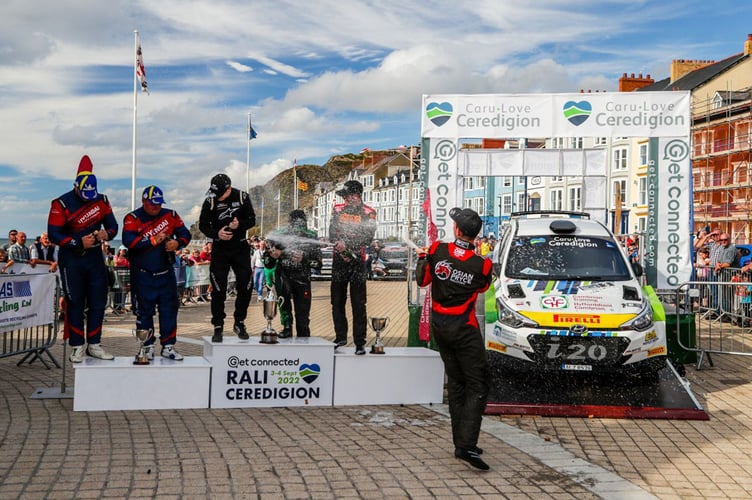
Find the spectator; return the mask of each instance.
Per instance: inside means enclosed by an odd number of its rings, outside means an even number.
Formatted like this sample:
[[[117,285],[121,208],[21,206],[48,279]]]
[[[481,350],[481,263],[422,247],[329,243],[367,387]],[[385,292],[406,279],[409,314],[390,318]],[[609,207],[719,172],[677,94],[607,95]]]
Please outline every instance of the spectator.
[[[217,343],[222,342],[225,313],[224,308],[227,294],[228,276],[230,269],[235,273],[237,294],[235,299],[234,322],[233,330],[240,340],[248,340],[249,336],[244,323],[250,301],[251,264],[248,255],[246,240],[246,231],[255,225],[255,213],[250,199],[247,193],[232,187],[230,178],[224,174],[217,174],[212,179],[208,195],[202,205],[199,221],[199,227],[203,234],[215,241],[211,250],[210,274],[211,280],[211,306],[213,331],[212,342]]]
[[[710,252],[710,268],[711,272],[709,276],[709,281],[729,281],[731,277],[728,271],[736,255],[736,249],[734,245],[730,244],[730,235],[716,230],[704,234],[695,244],[695,249],[707,245]],[[719,305],[719,289],[717,285],[711,287],[711,308],[714,309],[716,314],[720,314],[721,319],[725,321],[731,321],[728,317],[724,316],[722,312],[730,312],[731,302],[732,297],[727,293],[723,293]],[[720,304],[722,311],[718,310]]]
[[[376,211],[362,202],[363,185],[354,179],[344,183],[344,188],[336,192],[346,203],[334,205],[330,224],[329,237],[334,246],[331,285],[331,298],[336,347],[347,345],[348,323],[345,308],[347,300],[347,289],[349,284],[353,327],[353,335],[356,355],[365,355],[365,349],[367,320],[366,301],[366,291],[367,273],[365,267],[365,248],[373,239],[377,226]]]
[[[206,242],[203,246],[201,251],[200,254],[201,260],[205,262],[209,262],[211,261],[212,249],[212,242]]]
[[[308,229],[305,213],[301,210],[293,210],[289,215],[289,226],[283,230],[269,235],[270,247],[264,260],[264,268],[270,270],[270,277],[266,279],[268,287],[275,286],[279,297],[284,297],[279,307],[283,329],[279,334],[279,338],[288,338],[292,336],[292,327],[295,322],[296,337],[310,337],[311,283],[311,269],[320,269],[322,259],[320,247],[316,239],[316,233]]]
[[[262,302],[262,297],[264,285],[264,255],[266,251],[266,240],[261,239],[256,246],[251,257],[253,272],[253,285],[257,293],[257,301]]]
[[[8,259],[7,250],[0,248],[0,273],[5,273],[14,263],[12,260]]]
[[[366,264],[366,268],[368,275],[369,280],[373,279],[374,275],[374,271],[373,267],[376,262],[378,262],[380,253],[382,248],[378,240],[375,240],[367,247],[366,252],[367,257]],[[383,268],[381,274],[383,277]]]
[[[72,348],[70,359],[73,363],[82,363],[84,352],[98,359],[111,360],[115,358],[101,347],[102,326],[107,299],[107,272],[102,253],[101,243],[112,239],[118,234],[118,226],[107,197],[97,192],[97,180],[92,171],[92,164],[88,156],[84,155],[81,159],[73,189],[52,201],[48,221],[48,232],[50,240],[59,246],[59,268],[66,277],[62,281],[65,296],[64,333]],[[80,214],[89,214],[83,219]]]
[[[126,311],[125,305],[126,293],[125,289],[130,287],[130,277],[128,272],[129,266],[128,252],[127,248],[119,248],[112,261],[116,279],[113,285],[116,290],[113,296],[113,311],[117,314],[124,314]]]
[[[30,250],[31,261],[35,264],[42,264],[49,265],[49,272],[55,272],[57,269],[58,251],[58,247],[50,242],[48,233],[45,232],[40,235],[40,242],[33,245]]]
[[[177,336],[177,316],[179,304],[176,277],[173,267],[176,258],[175,253],[182,247],[187,246],[191,239],[191,235],[177,212],[163,207],[164,201],[163,193],[159,187],[150,184],[142,192],[142,206],[126,215],[123,224],[123,243],[130,250],[130,273],[136,317],[136,329],[154,331],[154,314],[158,313],[161,356],[178,361],[185,359],[175,348]],[[147,359],[153,360],[155,339],[153,336],[145,343]]]
[[[8,247],[8,258],[17,263],[26,263],[31,265],[31,267],[35,267],[35,262],[31,262],[31,255],[29,247],[26,244],[27,237],[25,232],[18,232],[16,242]]]
[[[15,244],[16,243],[18,231],[15,229],[11,229],[8,234],[8,243],[5,243],[1,248],[7,251],[11,245]]]

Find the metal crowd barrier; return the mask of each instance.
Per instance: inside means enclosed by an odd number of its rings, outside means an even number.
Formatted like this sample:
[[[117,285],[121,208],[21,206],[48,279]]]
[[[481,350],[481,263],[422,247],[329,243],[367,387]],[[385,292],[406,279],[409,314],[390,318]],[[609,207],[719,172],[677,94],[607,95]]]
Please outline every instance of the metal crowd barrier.
[[[707,357],[709,365],[713,366],[711,354],[723,354],[752,356],[752,285],[751,276],[737,268],[724,268],[719,273],[707,268],[708,273],[697,273],[698,279],[681,285],[675,291],[672,305],[676,306],[676,318],[678,345],[683,349],[699,353],[697,367],[698,371]],[[682,320],[682,316],[693,312],[695,319],[693,326]],[[691,326],[695,327],[694,345],[689,345],[688,339],[692,336],[685,330]]]
[[[57,368],[62,367],[50,351],[57,339],[58,322],[53,318],[57,318],[61,289],[59,279],[54,279],[54,310],[52,322],[0,332],[0,358],[18,355],[23,355],[17,366],[25,362],[32,363],[37,359],[49,370],[50,366],[44,358],[45,353]],[[0,275],[0,290],[3,298],[0,302],[4,308],[6,303],[4,295],[11,279],[17,280],[19,276],[45,273],[40,269],[33,269],[29,268],[27,272],[8,275]],[[17,271],[21,266],[14,265]],[[32,295],[30,301],[34,300]]]

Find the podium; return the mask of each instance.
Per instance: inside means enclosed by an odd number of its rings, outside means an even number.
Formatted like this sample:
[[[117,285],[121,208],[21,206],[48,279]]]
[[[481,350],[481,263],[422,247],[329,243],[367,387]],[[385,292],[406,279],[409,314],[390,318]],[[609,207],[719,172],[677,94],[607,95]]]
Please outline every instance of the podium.
[[[73,364],[75,374],[73,411],[171,409],[207,408],[209,401],[209,385],[211,366],[203,357],[186,357],[180,362],[157,356],[149,365],[133,365],[134,356],[117,357],[113,360],[102,360],[86,356],[81,363]]]
[[[441,403],[443,399],[444,371],[443,363],[438,352],[426,348],[414,347],[387,347],[384,354],[354,355],[354,348],[340,348],[335,354],[334,405],[418,404]]]
[[[317,406],[331,406],[334,370],[333,343],[317,337],[295,337],[279,340],[278,344],[260,344],[260,337],[252,337],[247,341],[240,341],[235,337],[225,337],[223,343],[211,343],[211,337],[202,337],[204,344],[204,356],[212,365],[210,408],[218,408]]]

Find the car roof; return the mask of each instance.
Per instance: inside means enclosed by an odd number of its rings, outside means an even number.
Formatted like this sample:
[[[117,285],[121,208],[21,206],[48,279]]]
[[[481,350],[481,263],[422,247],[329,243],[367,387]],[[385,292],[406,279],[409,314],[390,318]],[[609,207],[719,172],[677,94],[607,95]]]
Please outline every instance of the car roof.
[[[558,234],[550,228],[551,223],[556,220],[561,220],[561,218],[552,218],[545,217],[541,218],[531,218],[517,219],[511,220],[515,227],[515,234],[519,236],[538,236],[553,235]],[[571,218],[567,219],[577,227],[573,233],[558,233],[563,235],[572,234],[579,236],[612,237],[607,228],[597,221],[586,219]]]

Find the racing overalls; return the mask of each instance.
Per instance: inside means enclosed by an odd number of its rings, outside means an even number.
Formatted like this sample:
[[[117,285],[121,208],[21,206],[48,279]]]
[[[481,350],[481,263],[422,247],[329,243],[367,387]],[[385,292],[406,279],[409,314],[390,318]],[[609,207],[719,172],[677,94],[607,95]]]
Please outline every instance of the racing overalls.
[[[51,242],[59,246],[58,261],[65,298],[64,325],[64,336],[72,347],[100,343],[108,290],[108,276],[101,244],[84,250],[80,239],[102,229],[107,232],[108,240],[112,240],[118,233],[118,225],[106,195],[98,194],[94,200],[88,201],[81,199],[76,193],[74,189],[51,201],[47,231]]]
[[[458,239],[451,243],[436,242],[431,246],[427,255],[419,257],[416,269],[416,281],[420,287],[431,285],[432,306],[430,326],[432,335],[438,346],[447,377],[448,400],[452,426],[453,441],[456,448],[471,450],[476,447],[489,390],[488,382],[489,372],[484,342],[475,313],[476,297],[490,286],[492,275],[492,261],[474,254],[474,244]]]
[[[156,216],[151,216],[141,207],[125,216],[123,223],[122,243],[127,247],[130,267],[130,279],[137,329],[154,330],[154,314],[158,309],[160,344],[164,346],[176,343],[177,315],[179,304],[176,276],[174,269],[175,252],[166,252],[164,241],[158,244],[154,239],[155,235],[164,232],[179,242],[179,249],[187,246],[191,239],[191,234],[176,211],[162,207]],[[151,345],[155,343],[153,335],[144,345]]]

